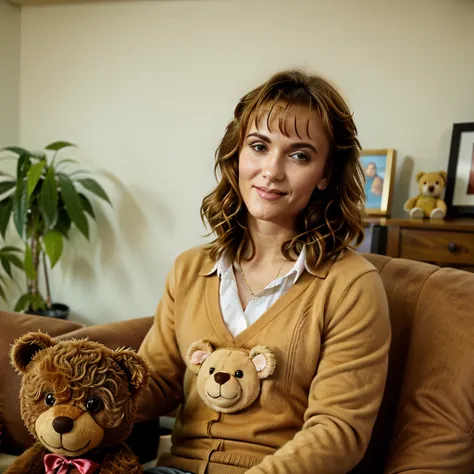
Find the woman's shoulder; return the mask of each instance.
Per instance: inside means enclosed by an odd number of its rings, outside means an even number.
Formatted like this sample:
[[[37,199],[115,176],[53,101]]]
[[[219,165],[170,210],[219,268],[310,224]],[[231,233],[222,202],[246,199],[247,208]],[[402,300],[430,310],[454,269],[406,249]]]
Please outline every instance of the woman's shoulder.
[[[362,255],[351,249],[346,249],[336,257],[329,271],[328,277],[329,276],[337,277],[339,279],[343,277],[347,280],[351,281],[365,274],[374,273],[378,275],[378,269]]]
[[[212,272],[215,262],[211,259],[206,245],[199,245],[201,246],[196,246],[180,253],[175,260],[175,267],[176,271],[181,272],[185,271],[192,273],[206,274]]]

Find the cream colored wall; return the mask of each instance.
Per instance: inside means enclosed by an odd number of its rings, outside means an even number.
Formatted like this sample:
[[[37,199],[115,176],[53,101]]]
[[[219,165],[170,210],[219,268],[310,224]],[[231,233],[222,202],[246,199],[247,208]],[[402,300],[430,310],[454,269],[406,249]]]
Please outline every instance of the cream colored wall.
[[[203,241],[199,212],[201,198],[213,188],[213,152],[240,96],[279,69],[293,67],[320,72],[338,84],[353,108],[364,148],[396,147],[399,156],[394,206],[396,216],[409,193],[415,191],[414,174],[418,169],[446,169],[452,122],[474,121],[474,28],[474,2],[467,0],[216,0],[185,0],[40,7],[24,7],[22,17],[21,142],[34,148],[56,139],[69,139],[81,145],[84,162],[110,175],[102,180],[114,201],[114,209],[100,206],[98,231],[93,231],[90,245],[79,237],[70,243],[66,257],[52,281],[56,298],[72,305],[75,319],[92,323],[152,314],[162,291],[165,276],[177,253]]]
[[[20,8],[7,3],[6,0],[0,0],[0,146],[10,143],[17,143],[19,135],[19,109],[20,87],[20,27],[21,23]]]

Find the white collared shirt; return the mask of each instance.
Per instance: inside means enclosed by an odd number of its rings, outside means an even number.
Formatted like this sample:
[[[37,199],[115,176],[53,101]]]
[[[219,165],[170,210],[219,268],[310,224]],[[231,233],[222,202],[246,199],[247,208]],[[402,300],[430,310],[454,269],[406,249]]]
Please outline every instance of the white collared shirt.
[[[306,262],[306,252],[304,246],[299,256],[291,270],[283,276],[279,277],[267,285],[263,290],[258,293],[258,297],[251,298],[244,311],[240,300],[232,262],[224,255],[219,258],[212,271],[216,271],[220,279],[219,292],[220,308],[225,323],[228,329],[234,337],[251,325],[283,295],[296,283],[305,269],[309,271]]]

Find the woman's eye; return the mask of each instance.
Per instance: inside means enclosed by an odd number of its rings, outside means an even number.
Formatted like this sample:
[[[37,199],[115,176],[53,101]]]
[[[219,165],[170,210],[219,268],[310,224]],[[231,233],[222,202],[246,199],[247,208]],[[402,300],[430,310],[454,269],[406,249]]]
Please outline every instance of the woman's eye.
[[[91,396],[93,397],[88,398],[86,402],[86,409],[90,412],[98,412],[102,407],[102,403],[101,399],[95,396]]]
[[[258,153],[262,153],[267,150],[266,149],[265,145],[261,143],[254,143],[249,146],[256,152]]]
[[[55,399],[54,395],[51,393],[47,393],[44,398],[44,401],[45,405],[50,406],[50,407],[54,405],[56,400]]]
[[[306,153],[300,152],[295,152],[290,156],[298,161],[309,161],[310,159],[310,158]]]

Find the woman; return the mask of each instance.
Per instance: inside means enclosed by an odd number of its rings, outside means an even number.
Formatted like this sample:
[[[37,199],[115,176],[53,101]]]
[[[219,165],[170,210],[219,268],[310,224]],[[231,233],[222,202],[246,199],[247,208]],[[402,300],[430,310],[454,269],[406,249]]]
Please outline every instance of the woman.
[[[149,473],[269,474],[346,473],[357,464],[365,452],[382,397],[386,377],[390,330],[385,292],[377,271],[361,256],[348,248],[353,241],[362,241],[363,171],[359,162],[359,144],[351,113],[338,92],[321,77],[307,75],[296,70],[277,74],[241,99],[216,153],[216,174],[221,176],[216,189],[203,200],[201,214],[217,237],[208,247],[191,249],[178,257],[172,269],[152,327],[139,350],[151,367],[152,383],[141,407],[142,419],[164,415],[180,405],[173,434],[173,447]],[[248,351],[256,345],[267,346],[276,357],[276,371],[261,383],[261,394],[253,404],[237,413],[219,413],[204,403],[197,390],[195,372],[186,369],[186,354],[193,342],[203,339],[215,348],[234,348]]]

